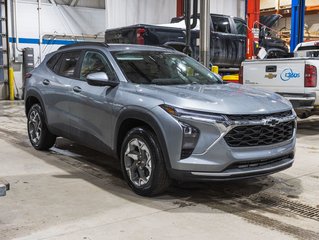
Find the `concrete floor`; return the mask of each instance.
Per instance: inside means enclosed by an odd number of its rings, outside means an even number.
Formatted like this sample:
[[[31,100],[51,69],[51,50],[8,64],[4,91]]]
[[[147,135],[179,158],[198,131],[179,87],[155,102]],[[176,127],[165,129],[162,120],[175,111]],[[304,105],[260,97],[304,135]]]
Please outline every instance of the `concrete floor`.
[[[296,162],[293,167],[283,172],[271,176],[241,181],[224,183],[186,184],[172,186],[166,194],[155,198],[144,198],[133,194],[122,179],[117,161],[99,153],[63,139],[58,139],[56,146],[50,152],[40,152],[33,149],[28,140],[26,130],[26,121],[22,102],[11,103],[7,102],[0,102],[0,176],[10,182],[11,190],[7,192],[7,196],[0,198],[0,239],[137,239],[254,239],[319,239],[319,118],[314,117],[299,122]]]

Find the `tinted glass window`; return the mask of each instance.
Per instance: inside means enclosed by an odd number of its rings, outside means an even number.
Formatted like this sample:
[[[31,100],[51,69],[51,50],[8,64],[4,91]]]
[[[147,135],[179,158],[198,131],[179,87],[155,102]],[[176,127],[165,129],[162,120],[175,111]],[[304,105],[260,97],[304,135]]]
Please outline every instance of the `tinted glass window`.
[[[87,75],[93,73],[101,72],[105,72],[108,75],[109,79],[114,80],[115,76],[115,74],[111,67],[109,63],[103,55],[97,52],[87,52],[84,57],[80,72],[80,79],[82,80],[86,80]]]
[[[319,46],[315,46],[317,45],[313,46],[302,46],[297,49],[297,51],[312,50],[319,50]]]
[[[66,77],[74,77],[75,75],[76,66],[81,54],[81,51],[71,51],[73,52],[69,52],[62,54],[61,58],[59,60],[59,74]]]
[[[192,58],[185,55],[167,52],[145,51],[138,51],[134,52],[117,52],[113,54],[121,69],[126,76],[128,80],[134,83],[141,84],[171,85],[200,84],[214,84],[221,83],[220,79],[206,68]]]
[[[310,52],[306,52],[306,56],[309,57],[319,57],[319,51],[308,51]]]
[[[54,71],[54,68],[60,56],[60,54],[56,54],[50,58],[47,63],[47,65],[50,69]]]
[[[238,34],[245,35],[246,35],[246,25],[245,21],[240,20],[238,19],[234,19],[235,24],[236,28]]]
[[[231,33],[231,29],[230,24],[228,18],[222,17],[211,16],[212,20],[213,28],[215,32],[230,33]]]

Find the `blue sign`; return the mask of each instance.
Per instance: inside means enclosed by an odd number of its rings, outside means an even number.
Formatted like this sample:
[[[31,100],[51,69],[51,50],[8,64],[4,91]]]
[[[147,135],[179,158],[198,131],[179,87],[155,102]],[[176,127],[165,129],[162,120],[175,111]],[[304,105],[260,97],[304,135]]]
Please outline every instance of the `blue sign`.
[[[287,81],[291,79],[299,78],[300,77],[300,73],[292,72],[294,71],[290,68],[286,68],[288,69],[284,69],[281,74],[280,76],[283,81]]]

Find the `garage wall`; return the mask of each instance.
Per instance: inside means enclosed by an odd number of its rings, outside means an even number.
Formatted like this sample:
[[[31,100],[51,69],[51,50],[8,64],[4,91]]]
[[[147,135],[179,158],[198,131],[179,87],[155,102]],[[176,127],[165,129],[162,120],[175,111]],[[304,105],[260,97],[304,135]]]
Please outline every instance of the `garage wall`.
[[[106,21],[104,9],[64,6],[47,3],[43,3],[41,11],[42,29],[42,35],[47,34],[64,34],[69,35],[94,34],[105,31]],[[37,66],[40,62],[40,57],[38,19],[38,7],[37,2],[30,0],[26,1],[22,0],[17,0],[17,33],[18,43],[17,45],[19,49],[30,47],[34,49],[35,57],[35,63]],[[18,62],[13,65],[15,72],[15,77],[17,86],[21,95],[22,79],[22,69],[21,65],[22,53],[16,50],[15,58]],[[41,49],[42,60],[46,54],[51,52],[62,46],[61,43],[72,42],[72,38],[61,42],[57,41],[50,41],[49,44],[42,44]],[[11,31],[11,23],[10,21],[9,31],[10,42],[17,40],[12,38],[13,35]]]
[[[244,18],[245,14],[245,0],[222,0],[224,1],[216,0],[211,0],[210,5],[210,12],[213,13],[223,14],[227,15],[236,16]]]
[[[125,26],[140,23],[156,24],[165,23],[169,23],[172,17],[176,17],[176,0],[105,0],[107,24],[107,28],[113,28]]]
[[[65,34],[69,35],[74,34],[95,34],[99,32],[103,32],[105,29],[105,18],[104,9],[100,9],[64,6],[52,4],[42,4],[41,15],[41,21],[42,35],[47,33],[50,34]],[[38,49],[36,40],[39,40],[38,17],[38,6],[36,2],[24,1],[18,1],[17,7],[17,36],[22,40],[19,44],[20,48],[31,47],[35,48],[36,56],[38,56]],[[56,44],[52,44],[48,45],[43,45],[42,49],[42,53],[44,56],[47,52],[51,52],[53,48],[57,48]],[[9,36],[12,37],[12,32]]]
[[[125,26],[139,23],[158,24],[162,24],[169,23],[171,19],[176,16],[176,0],[105,0],[106,13],[107,25],[108,28],[113,28]],[[244,18],[245,12],[245,0],[211,0],[210,5],[210,12],[213,13],[223,14],[235,16],[239,16]]]

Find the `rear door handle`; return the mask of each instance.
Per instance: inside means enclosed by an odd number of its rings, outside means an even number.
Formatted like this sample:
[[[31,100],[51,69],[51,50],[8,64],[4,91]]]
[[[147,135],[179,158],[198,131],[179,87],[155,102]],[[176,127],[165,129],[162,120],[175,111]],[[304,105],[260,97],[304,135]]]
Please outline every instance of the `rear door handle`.
[[[83,90],[78,86],[75,86],[73,89],[74,92],[79,93]]]
[[[47,79],[44,79],[43,82],[44,85],[49,85],[50,83],[51,82]]]

